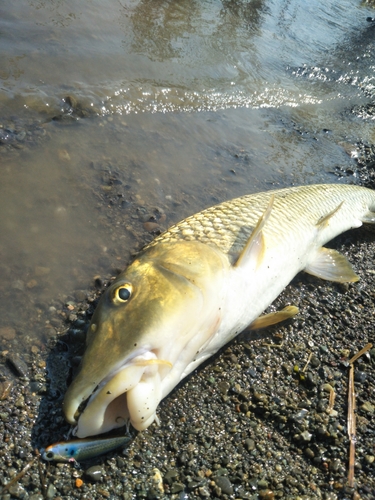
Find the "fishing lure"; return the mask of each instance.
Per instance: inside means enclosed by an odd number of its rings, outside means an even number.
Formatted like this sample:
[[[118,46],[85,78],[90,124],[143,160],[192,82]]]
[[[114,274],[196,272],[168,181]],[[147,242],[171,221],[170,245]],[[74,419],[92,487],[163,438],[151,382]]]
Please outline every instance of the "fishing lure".
[[[123,436],[118,436],[99,439],[79,439],[59,442],[46,447],[41,453],[44,460],[49,461],[67,462],[84,461],[111,451],[129,444],[133,438],[128,435]]]

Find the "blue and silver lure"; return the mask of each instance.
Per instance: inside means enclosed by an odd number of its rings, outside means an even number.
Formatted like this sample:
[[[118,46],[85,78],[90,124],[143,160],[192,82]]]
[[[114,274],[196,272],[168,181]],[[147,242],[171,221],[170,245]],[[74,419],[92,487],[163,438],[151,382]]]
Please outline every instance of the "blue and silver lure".
[[[120,436],[97,439],[80,439],[63,442],[59,442],[46,447],[42,452],[42,458],[47,461],[69,462],[80,461],[84,461],[109,452],[113,450],[129,444],[134,439],[130,436]]]

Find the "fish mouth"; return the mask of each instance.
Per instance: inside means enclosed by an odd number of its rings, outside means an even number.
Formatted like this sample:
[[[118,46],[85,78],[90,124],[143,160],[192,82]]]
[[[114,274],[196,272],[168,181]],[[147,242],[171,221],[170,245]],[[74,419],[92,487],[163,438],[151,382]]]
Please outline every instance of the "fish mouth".
[[[83,411],[78,415],[78,404],[74,413],[74,420],[79,422],[72,433],[80,438],[104,433],[116,428],[121,427],[130,422],[135,429],[144,430],[156,419],[156,409],[162,397],[161,378],[167,368],[168,372],[173,365],[168,361],[158,359],[154,352],[150,351],[133,357],[131,361],[127,360],[122,367],[111,373],[99,384],[91,394]]]

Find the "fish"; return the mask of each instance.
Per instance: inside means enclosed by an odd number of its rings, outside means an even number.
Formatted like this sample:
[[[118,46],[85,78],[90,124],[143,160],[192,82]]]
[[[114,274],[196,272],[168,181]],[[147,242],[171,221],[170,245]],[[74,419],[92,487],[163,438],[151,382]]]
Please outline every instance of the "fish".
[[[292,304],[282,311],[261,316],[265,310],[301,270],[323,279],[339,282],[356,282],[359,278],[344,255],[323,245],[344,231],[359,227],[364,223],[375,223],[375,191],[360,186],[324,184],[293,187],[246,195],[206,209],[175,224],[144,247],[129,266],[118,276],[103,294],[92,317],[87,334],[85,351],[77,374],[64,396],[63,409],[66,420],[74,426],[73,434],[81,438],[101,434],[130,422],[135,429],[142,431],[158,420],[156,411],[160,402],[185,377],[245,329],[263,328],[295,315],[299,309]]]
[[[59,442],[48,446],[41,451],[42,458],[47,461],[70,462],[81,461],[85,461],[97,456],[105,454],[118,448],[123,447],[131,442],[133,438],[127,435],[122,436],[116,436],[104,438],[96,438],[78,439]]]

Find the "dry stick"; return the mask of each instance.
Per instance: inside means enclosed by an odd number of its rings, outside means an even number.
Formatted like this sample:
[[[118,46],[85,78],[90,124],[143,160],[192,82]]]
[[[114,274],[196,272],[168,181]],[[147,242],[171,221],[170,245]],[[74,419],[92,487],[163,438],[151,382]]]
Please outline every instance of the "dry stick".
[[[312,356],[312,354],[314,353],[310,352],[308,359],[303,369],[302,370],[303,374],[305,372],[311,360]]]
[[[369,350],[371,349],[373,345],[370,343],[369,343],[363,348],[349,360],[349,363],[352,364],[360,357],[364,354]]]
[[[5,485],[4,486],[1,492],[2,494],[7,490],[8,490],[10,486],[11,486],[15,483],[25,475],[29,468],[31,468],[35,461],[36,461],[37,457],[34,457],[31,461],[27,463],[25,467],[17,474]]]
[[[349,373],[348,396],[348,434],[350,443],[349,456],[349,462],[348,483],[350,487],[354,487],[354,477],[355,455],[356,433],[356,417],[355,413],[356,407],[355,397],[354,378],[354,362],[361,356],[365,353],[372,348],[372,344],[369,343],[349,360]]]
[[[351,363],[349,367],[349,375],[348,398],[348,432],[350,443],[349,457],[349,461],[348,482],[350,487],[354,487],[354,476],[355,454],[356,432],[355,400],[354,381],[354,365]]]
[[[38,466],[39,476],[41,487],[43,498],[47,499],[47,494],[46,477],[42,470],[42,465],[40,457],[40,453],[39,450],[35,450],[36,453],[38,458]]]

